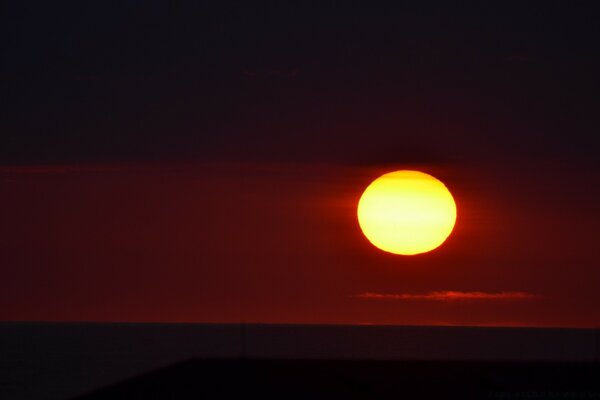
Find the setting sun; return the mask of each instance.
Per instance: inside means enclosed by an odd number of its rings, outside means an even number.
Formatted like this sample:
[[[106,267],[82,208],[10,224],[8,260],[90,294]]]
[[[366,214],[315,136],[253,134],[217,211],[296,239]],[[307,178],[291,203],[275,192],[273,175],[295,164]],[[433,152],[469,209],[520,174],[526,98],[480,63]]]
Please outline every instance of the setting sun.
[[[372,244],[380,249],[391,253],[405,255],[413,255],[430,251],[441,245],[451,233],[456,221],[456,205],[450,192],[442,182],[430,175],[416,171],[402,170],[382,175],[370,184],[361,196],[357,210],[358,220],[363,233]]]

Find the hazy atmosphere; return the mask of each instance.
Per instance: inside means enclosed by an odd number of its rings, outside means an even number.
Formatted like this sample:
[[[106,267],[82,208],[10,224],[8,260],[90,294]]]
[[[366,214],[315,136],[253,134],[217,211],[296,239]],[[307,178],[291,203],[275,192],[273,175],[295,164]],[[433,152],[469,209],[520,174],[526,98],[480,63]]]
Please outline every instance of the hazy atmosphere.
[[[3,5],[0,71],[1,112],[0,125],[0,320],[402,324],[597,327],[600,322],[599,257],[595,243],[600,235],[600,165],[598,161],[598,99],[600,60],[596,14],[584,7],[563,7],[563,3],[469,8],[405,6],[366,9],[350,4],[286,6],[265,8],[186,1],[59,4],[37,1]],[[405,169],[423,170],[444,182],[456,200],[457,216],[454,231],[440,248],[418,256],[399,256],[379,251],[366,240],[357,223],[356,206],[368,184],[385,172]]]

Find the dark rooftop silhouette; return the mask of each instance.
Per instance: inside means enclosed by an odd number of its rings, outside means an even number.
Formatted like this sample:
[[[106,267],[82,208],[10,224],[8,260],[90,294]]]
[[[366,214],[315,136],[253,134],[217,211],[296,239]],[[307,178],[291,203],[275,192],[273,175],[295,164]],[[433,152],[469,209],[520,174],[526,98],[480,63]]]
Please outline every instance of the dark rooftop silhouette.
[[[512,398],[527,395],[537,398],[591,398],[600,396],[600,365],[596,363],[521,363],[499,362],[457,362],[338,360],[190,360],[84,395],[79,399],[145,399],[150,398],[173,399],[226,398],[239,395],[245,398],[276,399],[320,399],[343,398],[347,399],[406,398],[412,399],[447,398]]]

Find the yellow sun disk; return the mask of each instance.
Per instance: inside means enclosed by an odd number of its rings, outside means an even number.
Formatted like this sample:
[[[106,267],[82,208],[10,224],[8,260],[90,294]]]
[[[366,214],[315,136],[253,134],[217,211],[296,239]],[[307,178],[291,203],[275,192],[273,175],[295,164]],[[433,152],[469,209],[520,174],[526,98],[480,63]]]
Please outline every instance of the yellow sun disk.
[[[359,202],[357,212],[360,227],[367,238],[374,245],[382,250],[396,254],[413,255],[433,250],[443,243],[450,234],[456,221],[456,205],[452,196],[449,191],[443,183],[430,175],[421,172],[402,170],[383,175],[371,183],[364,192]]]

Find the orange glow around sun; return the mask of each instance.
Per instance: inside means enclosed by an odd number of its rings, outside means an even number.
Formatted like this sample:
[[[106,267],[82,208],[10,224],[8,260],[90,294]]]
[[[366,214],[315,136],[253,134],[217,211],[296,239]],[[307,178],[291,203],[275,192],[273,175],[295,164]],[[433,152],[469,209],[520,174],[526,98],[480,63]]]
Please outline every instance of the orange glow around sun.
[[[456,221],[457,212],[455,202],[450,192],[442,182],[430,175],[416,171],[402,170],[382,175],[370,184],[363,193],[358,204],[357,214],[360,227],[367,238],[373,245],[387,252],[403,255],[413,255],[428,252],[438,247],[445,241],[452,231]]]

